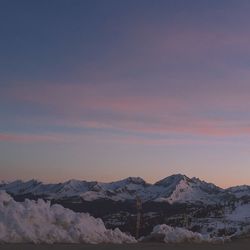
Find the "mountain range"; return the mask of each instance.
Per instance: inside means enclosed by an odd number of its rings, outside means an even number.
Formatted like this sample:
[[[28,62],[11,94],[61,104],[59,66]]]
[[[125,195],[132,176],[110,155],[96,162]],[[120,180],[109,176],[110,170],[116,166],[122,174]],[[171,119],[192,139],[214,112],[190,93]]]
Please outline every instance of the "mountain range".
[[[72,198],[77,198],[86,201],[93,201],[101,199],[116,201],[122,201],[135,200],[137,196],[144,202],[150,201],[159,202],[167,202],[171,204],[176,203],[185,203],[214,204],[227,202],[233,199],[241,199],[245,197],[250,197],[250,186],[240,186],[223,189],[213,184],[201,180],[197,178],[190,178],[185,175],[177,174],[165,178],[153,184],[149,184],[139,177],[129,177],[125,179],[108,183],[94,181],[74,180],[70,180],[62,183],[52,184],[46,184],[36,180],[24,181],[18,180],[11,182],[0,181],[0,190],[4,190],[10,194],[15,196],[22,195],[24,196],[31,195],[48,199],[60,200]]]

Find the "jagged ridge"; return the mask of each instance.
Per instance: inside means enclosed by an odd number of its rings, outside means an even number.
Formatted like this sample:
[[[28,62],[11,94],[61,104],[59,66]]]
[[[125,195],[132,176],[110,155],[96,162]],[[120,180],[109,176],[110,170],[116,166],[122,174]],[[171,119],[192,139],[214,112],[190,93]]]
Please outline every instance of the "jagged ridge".
[[[190,178],[185,175],[177,174],[165,178],[153,184],[149,184],[139,177],[129,177],[125,179],[109,183],[98,182],[96,181],[70,180],[63,183],[51,184],[45,184],[36,180],[32,180],[25,182],[19,180],[11,182],[0,182],[0,190],[4,190],[13,195],[30,195],[46,197],[48,199],[60,199],[76,197],[87,201],[91,201],[99,199],[108,199],[118,201],[132,200],[139,196],[144,201],[152,201],[174,203],[178,202],[181,203],[200,203],[211,204],[221,202],[233,197],[238,198],[245,196],[250,196],[250,186],[242,186],[225,189],[220,188],[213,184],[202,181],[197,178]]]

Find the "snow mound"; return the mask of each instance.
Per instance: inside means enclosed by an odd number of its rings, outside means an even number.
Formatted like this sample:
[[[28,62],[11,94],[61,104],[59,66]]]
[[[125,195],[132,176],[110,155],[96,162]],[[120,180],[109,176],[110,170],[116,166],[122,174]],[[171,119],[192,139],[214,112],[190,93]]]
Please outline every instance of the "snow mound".
[[[88,214],[84,213],[76,213],[59,205],[50,205],[50,202],[46,202],[40,199],[37,202],[25,199],[25,202],[20,203],[15,201],[4,191],[0,191],[0,243],[14,243],[21,242],[44,243],[124,243],[133,243],[137,241],[134,238],[123,233],[119,229],[111,230],[106,229],[102,219],[96,219]]]
[[[6,205],[11,201],[13,200],[11,196],[9,195],[4,191],[0,191],[0,204],[2,205]]]
[[[142,239],[142,241],[158,241],[168,243],[172,243],[193,242],[198,243],[205,242],[213,242],[222,241],[223,239],[216,238],[211,238],[207,235],[203,235],[199,233],[193,232],[183,228],[173,227],[169,226],[165,224],[161,224],[163,225],[158,225],[153,228],[153,230],[150,235]]]

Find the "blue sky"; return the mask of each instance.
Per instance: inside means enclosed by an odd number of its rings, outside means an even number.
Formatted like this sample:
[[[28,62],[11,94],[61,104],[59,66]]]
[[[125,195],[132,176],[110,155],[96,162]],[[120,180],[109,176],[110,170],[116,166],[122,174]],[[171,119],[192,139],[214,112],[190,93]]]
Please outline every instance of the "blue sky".
[[[108,181],[129,176],[141,176],[151,183],[172,173],[181,173],[202,178],[222,186],[241,184],[250,184],[249,152],[250,134],[250,44],[249,17],[250,5],[249,1],[212,0],[172,1],[139,1],[99,1],[62,1],[17,1],[12,0],[0,2],[0,158],[1,178],[6,180],[35,178],[47,181],[61,181],[72,178]]]

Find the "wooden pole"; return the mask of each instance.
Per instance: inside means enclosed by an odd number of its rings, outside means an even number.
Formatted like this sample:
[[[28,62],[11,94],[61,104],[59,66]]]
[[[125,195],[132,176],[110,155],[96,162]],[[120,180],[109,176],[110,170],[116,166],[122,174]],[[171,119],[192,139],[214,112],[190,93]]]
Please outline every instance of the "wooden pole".
[[[142,202],[139,196],[136,196],[136,203],[137,213],[136,228],[136,239],[140,238],[139,237],[140,228],[141,222],[141,214],[142,206]]]

